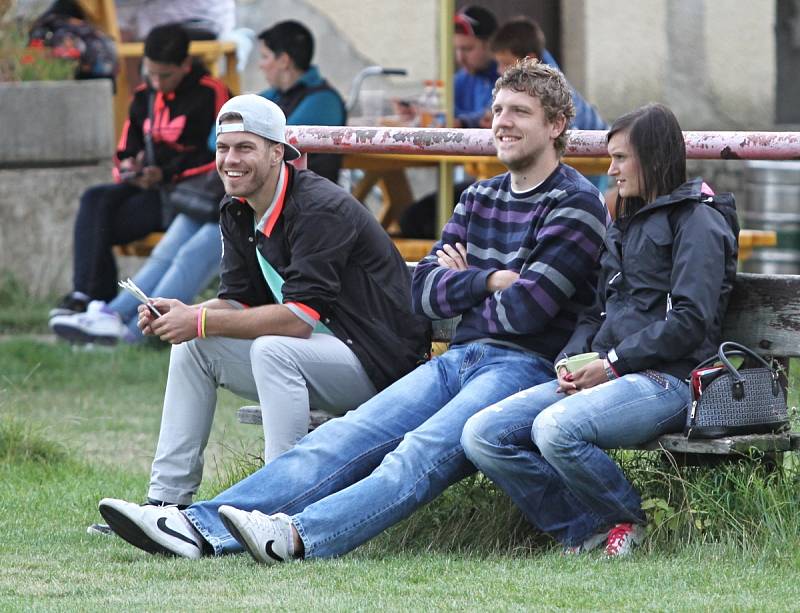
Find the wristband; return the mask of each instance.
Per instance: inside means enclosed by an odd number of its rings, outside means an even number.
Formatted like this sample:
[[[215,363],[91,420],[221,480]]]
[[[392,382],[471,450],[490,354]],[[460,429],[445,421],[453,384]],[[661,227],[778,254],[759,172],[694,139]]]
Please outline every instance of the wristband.
[[[206,322],[207,308],[203,306],[202,310],[201,321],[201,331],[202,335],[201,336],[202,338],[206,338]]]
[[[196,322],[197,326],[197,338],[203,338],[202,333],[203,335],[202,324],[202,317],[203,309],[202,307],[198,309],[197,314]]]
[[[605,373],[609,381],[616,379],[618,377],[610,363],[606,357],[603,362]]]

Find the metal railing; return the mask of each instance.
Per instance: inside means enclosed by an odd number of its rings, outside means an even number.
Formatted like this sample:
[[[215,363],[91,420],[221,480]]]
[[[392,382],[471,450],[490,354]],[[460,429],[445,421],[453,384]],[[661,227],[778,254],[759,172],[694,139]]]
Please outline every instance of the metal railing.
[[[350,153],[382,153],[436,155],[495,155],[495,150],[490,129],[378,127],[287,126],[287,137],[290,143],[307,152]],[[800,159],[800,132],[686,131],[684,135],[687,149],[687,157],[691,159],[734,159],[785,160]],[[566,155],[578,157],[607,156],[605,131],[570,130]]]

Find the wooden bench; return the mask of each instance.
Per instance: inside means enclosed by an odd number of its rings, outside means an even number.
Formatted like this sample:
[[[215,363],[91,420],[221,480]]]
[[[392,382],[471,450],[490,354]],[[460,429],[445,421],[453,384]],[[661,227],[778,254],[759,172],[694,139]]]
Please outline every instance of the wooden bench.
[[[156,246],[164,236],[164,232],[153,232],[141,239],[133,242],[121,245],[114,245],[114,253],[119,256],[148,257]]]
[[[738,273],[723,327],[722,338],[742,343],[762,355],[777,359],[785,368],[788,374],[789,358],[800,358],[800,275],[769,275]],[[784,452],[800,450],[800,431],[775,434],[734,436],[715,439],[689,440],[681,434],[665,435],[637,447],[636,450],[661,451],[688,461],[696,457],[744,457],[752,455],[776,455]],[[455,319],[433,321],[433,341],[446,343],[451,339],[457,323]],[[241,423],[262,424],[260,407],[247,406],[239,409],[238,418]],[[319,411],[312,411],[311,429],[330,418],[329,414]]]
[[[119,256],[128,256],[145,257],[149,256],[154,248],[163,237],[164,232],[153,232],[141,239],[133,242],[122,245],[116,245],[113,251]],[[414,262],[418,261],[427,255],[430,251],[434,243],[434,240],[420,239],[409,239],[395,238],[393,241],[405,260],[409,262]]]

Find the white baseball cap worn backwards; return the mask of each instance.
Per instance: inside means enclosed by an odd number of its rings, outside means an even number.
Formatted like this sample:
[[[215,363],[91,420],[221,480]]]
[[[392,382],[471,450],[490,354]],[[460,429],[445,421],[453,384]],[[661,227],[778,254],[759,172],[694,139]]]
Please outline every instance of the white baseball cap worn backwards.
[[[285,137],[286,119],[284,113],[276,104],[259,95],[253,94],[244,94],[232,98],[225,102],[221,108],[216,121],[216,135],[231,132],[247,132],[255,134],[274,142],[284,144],[284,160],[289,161],[296,159],[301,155],[299,151],[287,142]],[[227,113],[238,113],[242,118],[241,122],[221,124],[219,118]]]

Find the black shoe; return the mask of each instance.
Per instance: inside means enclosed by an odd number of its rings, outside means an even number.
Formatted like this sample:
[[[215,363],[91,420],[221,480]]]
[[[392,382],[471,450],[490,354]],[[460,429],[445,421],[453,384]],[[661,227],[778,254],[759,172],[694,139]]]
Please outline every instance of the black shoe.
[[[87,534],[94,535],[107,536],[111,536],[115,534],[107,524],[94,523],[87,527]]]
[[[156,499],[152,499],[148,497],[146,502],[140,506],[145,506],[145,505],[165,507],[166,506],[174,506],[178,508],[178,510],[185,510],[190,505],[182,504],[178,504],[162,501]]]
[[[70,315],[78,313],[82,313],[86,311],[90,298],[81,292],[73,291],[62,298],[55,308],[51,309],[49,313],[49,318],[64,315]]]

